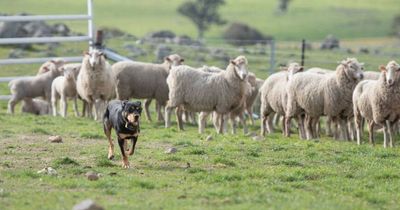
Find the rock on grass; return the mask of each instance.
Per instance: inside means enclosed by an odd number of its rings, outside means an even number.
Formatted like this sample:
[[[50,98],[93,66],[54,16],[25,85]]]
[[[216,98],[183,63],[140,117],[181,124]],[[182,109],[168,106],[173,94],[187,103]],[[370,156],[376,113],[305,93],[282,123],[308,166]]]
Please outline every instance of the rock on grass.
[[[105,209],[101,206],[97,204],[92,200],[90,199],[88,199],[81,202],[82,203],[76,204],[73,208],[73,210],[103,210]]]

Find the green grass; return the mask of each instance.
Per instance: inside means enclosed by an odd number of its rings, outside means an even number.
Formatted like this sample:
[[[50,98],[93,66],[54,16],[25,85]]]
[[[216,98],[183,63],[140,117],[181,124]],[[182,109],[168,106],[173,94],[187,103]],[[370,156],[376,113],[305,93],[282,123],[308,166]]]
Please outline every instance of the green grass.
[[[124,209],[128,208],[145,209],[293,209],[398,209],[398,195],[400,191],[400,149],[383,149],[380,140],[375,148],[367,144],[358,147],[354,142],[340,142],[324,137],[318,141],[309,141],[299,140],[296,134],[290,138],[284,138],[279,134],[268,135],[264,141],[255,141],[240,134],[236,136],[228,134],[214,136],[214,140],[208,142],[203,139],[209,134],[199,135],[195,127],[187,126],[185,132],[177,132],[175,128],[166,129],[161,125],[150,124],[143,119],[141,133],[135,154],[129,158],[132,168],[126,170],[121,168],[121,157],[116,141],[115,160],[111,161],[107,159],[108,141],[101,134],[101,124],[90,120],[72,117],[64,119],[50,117],[36,117],[26,114],[6,115],[2,109],[0,115],[0,175],[0,209],[69,209],[75,204],[87,198],[92,198],[107,209]],[[57,176],[51,176],[35,173],[41,169],[50,166],[59,172]],[[87,171],[96,171],[102,175],[98,181],[88,181],[84,175]],[[49,135],[62,135],[63,143],[55,144],[49,143],[47,139]],[[171,146],[177,147],[178,153],[165,155],[164,151]],[[95,138],[85,138],[80,135],[85,132],[96,133]],[[47,133],[33,132],[39,124]],[[214,128],[208,127],[205,133],[214,133]],[[249,128],[253,131],[259,130],[257,126]],[[47,202],[42,202],[44,196]]]
[[[393,16],[399,13],[400,2],[396,0],[382,0],[378,2],[373,0],[352,1],[340,0],[333,1],[327,0],[309,0],[305,1],[295,0],[289,5],[289,12],[285,15],[276,15],[277,0],[226,0],[226,4],[221,9],[222,17],[229,22],[240,21],[251,25],[265,33],[273,35],[279,40],[298,40],[302,38],[317,40],[324,38],[328,34],[334,34],[340,38],[345,39],[386,36],[390,33]],[[138,36],[142,36],[150,31],[162,29],[168,29],[180,34],[186,34],[196,37],[196,30],[193,24],[186,18],[177,14],[176,9],[184,0],[161,1],[157,0],[139,1],[114,0],[112,1],[94,1],[94,7],[95,25],[100,26],[108,26],[120,28]],[[0,7],[3,8],[3,12],[16,13],[24,11],[35,14],[73,14],[86,13],[86,2],[61,0],[56,4],[51,0],[35,1],[31,0],[0,1]],[[213,27],[205,34],[208,39],[219,38],[226,26],[220,27]],[[70,25],[77,31],[86,32],[86,26],[84,22],[70,21]]]

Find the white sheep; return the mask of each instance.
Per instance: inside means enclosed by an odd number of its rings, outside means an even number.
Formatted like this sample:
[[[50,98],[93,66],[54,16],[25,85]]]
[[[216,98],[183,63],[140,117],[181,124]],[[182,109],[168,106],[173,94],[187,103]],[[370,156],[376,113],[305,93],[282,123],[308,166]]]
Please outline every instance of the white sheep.
[[[73,107],[75,114],[75,116],[79,116],[77,105],[77,98],[76,79],[77,71],[78,73],[81,65],[73,65],[65,66],[64,64],[64,75],[60,76],[53,80],[52,85],[52,99],[51,97],[53,116],[57,116],[57,111],[56,104],[58,99],[60,99],[60,113],[62,117],[66,117],[67,111],[67,98],[73,99]]]
[[[12,94],[11,98],[8,103],[8,113],[14,113],[14,108],[17,103],[25,98],[29,98],[42,97],[50,104],[51,94],[51,87],[52,81],[62,73],[62,70],[55,65],[50,65],[43,68],[49,70],[42,74],[37,75],[33,77],[16,79],[9,82],[8,86],[9,86],[11,94]]]
[[[37,115],[45,115],[50,114],[50,108],[49,103],[43,100],[35,98],[34,99],[30,98],[24,98],[22,102],[21,111],[21,112],[34,114]]]
[[[218,73],[212,73],[202,72],[187,66],[179,66],[172,68],[168,77],[167,78],[167,83],[170,91],[169,94],[169,100],[165,109],[166,111],[166,118],[165,122],[166,127],[170,127],[170,113],[172,109],[178,107],[177,111],[178,127],[183,130],[182,120],[180,114],[180,106],[183,106],[187,110],[196,112],[205,111],[215,111],[219,114],[226,114],[239,108],[245,99],[244,95],[248,92],[246,79],[247,73],[247,59],[243,56],[239,56],[235,59],[231,60],[225,71]],[[223,117],[221,117],[219,134],[223,132]]]
[[[290,63],[287,68],[282,68],[283,71],[273,74],[266,79],[260,90],[261,106],[260,110],[261,120],[261,135],[265,137],[266,128],[269,133],[273,133],[273,126],[272,121],[273,113],[283,116],[285,116],[286,105],[287,97],[286,87],[289,79],[293,77],[297,73],[303,71],[303,67],[296,63]],[[282,127],[282,131],[286,130],[285,129],[284,124]]]
[[[128,100],[131,98],[146,99],[144,108],[147,119],[151,121],[149,106],[153,97],[157,103],[156,107],[159,121],[163,119],[161,110],[165,105],[168,99],[168,88],[166,80],[172,66],[178,66],[185,60],[178,55],[174,54],[165,57],[164,62],[161,64],[146,63],[138,62],[124,61],[115,63],[112,68],[116,81],[116,91],[117,99],[122,100]]]
[[[45,73],[54,68],[59,68],[65,65],[65,61],[62,59],[56,58],[42,64],[39,68],[37,75],[39,75]]]
[[[305,72],[301,74],[295,74],[288,84],[288,90],[287,88],[288,98],[285,123],[286,125],[286,129],[290,128],[290,119],[300,113],[306,113],[305,127],[307,139],[316,138],[318,135],[315,129],[316,125],[319,121],[320,116],[324,115],[332,118],[332,120],[337,121],[341,131],[340,139],[349,139],[346,122],[346,120],[352,113],[352,94],[354,89],[357,84],[363,77],[363,64],[358,62],[356,58],[348,58],[340,63],[336,69],[335,74],[318,74]]]
[[[399,105],[400,101],[400,65],[394,61],[390,61],[386,66],[380,66],[381,72],[382,70],[379,80],[366,80],[358,84],[355,89],[353,94],[354,116],[357,133],[357,143],[361,144],[362,123],[363,118],[367,121],[369,133],[369,139],[370,143],[374,144],[374,125],[382,125],[384,129],[384,147],[394,147],[393,136],[393,130],[394,126],[398,121],[400,113]]]
[[[95,106],[95,112],[94,119],[98,120],[101,115],[104,111],[106,102],[113,98],[115,95],[115,80],[110,65],[107,61],[105,55],[99,50],[95,49],[88,52],[87,51],[84,55],[81,68],[78,75],[77,82],[77,91],[79,95],[87,104],[87,108],[88,116],[91,117],[92,113],[93,103]]]

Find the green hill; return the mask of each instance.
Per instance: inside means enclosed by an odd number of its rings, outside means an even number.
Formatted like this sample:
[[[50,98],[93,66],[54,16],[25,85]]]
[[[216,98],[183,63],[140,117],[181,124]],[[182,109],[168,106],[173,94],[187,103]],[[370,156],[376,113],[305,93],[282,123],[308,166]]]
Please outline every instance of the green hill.
[[[400,0],[382,0],[378,1],[370,0],[354,1],[338,0],[334,1],[324,0],[293,0],[289,7],[289,12],[285,15],[276,15],[277,0],[227,0],[221,11],[224,18],[230,22],[237,21],[243,22],[255,27],[263,32],[274,36],[279,40],[297,40],[304,38],[311,40],[320,40],[328,34],[333,34],[341,38],[349,39],[387,36],[390,32],[391,22],[394,15],[399,14]],[[95,22],[97,26],[108,26],[117,27],[138,36],[142,36],[150,31],[161,29],[169,29],[179,34],[196,35],[196,30],[189,20],[177,14],[176,9],[184,0],[177,0],[162,1],[158,0],[135,1],[121,0],[113,0],[111,1],[94,1]],[[71,14],[84,13],[86,9],[86,1],[81,1],[59,0],[60,1],[48,0],[37,1],[29,0],[15,0],[11,1],[0,1],[0,7],[4,13],[30,12],[34,14]],[[206,34],[206,38],[220,38],[225,27],[214,27]],[[83,32],[87,29],[85,23],[71,22],[74,30]]]

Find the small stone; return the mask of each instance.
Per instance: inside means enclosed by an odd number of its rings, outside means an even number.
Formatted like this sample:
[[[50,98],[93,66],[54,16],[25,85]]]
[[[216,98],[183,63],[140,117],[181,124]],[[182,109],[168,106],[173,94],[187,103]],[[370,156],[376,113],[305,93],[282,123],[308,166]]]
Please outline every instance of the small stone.
[[[177,152],[178,150],[176,148],[172,147],[170,148],[169,148],[164,152],[167,154],[172,154]]]
[[[256,141],[260,141],[264,140],[264,137],[260,136],[255,136],[251,138]]]
[[[57,171],[54,169],[50,167],[45,167],[47,168],[43,168],[43,169],[36,172],[39,174],[43,174],[54,175],[52,176],[57,175]]]
[[[244,135],[247,137],[253,137],[257,136],[257,133],[253,132],[250,132]]]
[[[97,173],[93,172],[88,172],[85,174],[88,179],[88,180],[93,181],[95,181],[99,179],[99,175]]]
[[[103,210],[105,209],[101,206],[100,206],[93,201],[94,200],[88,199],[81,202],[82,203],[76,204],[73,208],[73,210]]]
[[[60,136],[56,135],[57,136],[51,136],[48,138],[50,142],[55,143],[62,143],[62,138]]]
[[[212,141],[213,140],[213,136],[211,135],[210,135],[206,137],[206,141]]]

